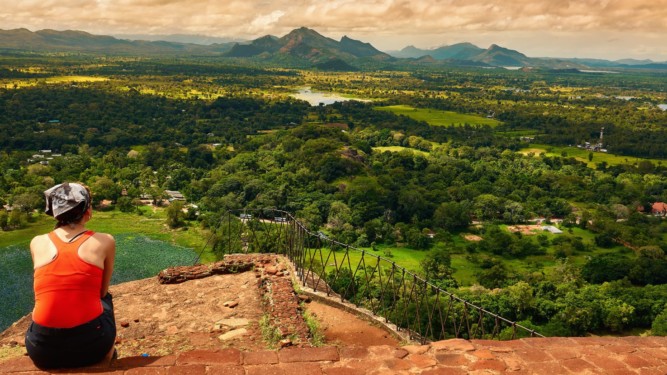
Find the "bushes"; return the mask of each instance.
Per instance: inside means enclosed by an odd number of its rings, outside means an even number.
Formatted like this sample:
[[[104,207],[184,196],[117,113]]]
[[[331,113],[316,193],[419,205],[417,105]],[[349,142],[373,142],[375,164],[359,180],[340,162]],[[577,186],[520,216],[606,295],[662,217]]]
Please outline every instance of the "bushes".
[[[627,276],[631,269],[631,265],[627,259],[612,255],[604,255],[594,257],[585,264],[582,269],[581,275],[587,282],[595,284],[600,284],[604,282],[619,280]]]
[[[653,322],[652,327],[652,334],[656,336],[667,336],[667,305],[664,310],[659,314]]]

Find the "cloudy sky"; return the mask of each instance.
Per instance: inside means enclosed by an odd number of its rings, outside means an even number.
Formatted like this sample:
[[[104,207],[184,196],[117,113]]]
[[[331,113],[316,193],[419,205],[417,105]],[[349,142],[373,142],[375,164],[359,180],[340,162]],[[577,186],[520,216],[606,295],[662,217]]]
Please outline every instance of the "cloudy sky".
[[[494,43],[520,51],[532,57],[587,57],[612,59],[633,58],[667,61],[667,0],[360,0],[26,0],[0,0],[0,29],[25,28],[35,31],[41,29],[82,30],[95,34],[193,34],[251,39],[268,34],[281,36],[300,26],[312,28],[324,35],[336,39],[346,35],[351,38],[369,42],[381,50],[398,50],[408,45],[430,48],[466,41],[485,48]]]

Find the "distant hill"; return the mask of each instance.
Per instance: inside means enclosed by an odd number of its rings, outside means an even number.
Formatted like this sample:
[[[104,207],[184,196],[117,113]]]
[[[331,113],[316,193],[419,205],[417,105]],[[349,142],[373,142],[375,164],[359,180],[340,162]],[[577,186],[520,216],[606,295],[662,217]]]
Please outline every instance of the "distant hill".
[[[346,68],[352,68],[349,64],[361,59],[391,60],[389,55],[376,49],[370,44],[355,40],[345,36],[339,41],[324,36],[311,29],[303,27],[294,30],[282,37],[265,36],[244,44],[238,43],[233,46],[230,51],[223,55],[230,57],[254,57],[266,60],[281,60],[288,59],[310,64],[322,69],[340,70]]]
[[[497,66],[509,66],[522,67],[531,65],[531,59],[518,51],[512,50],[493,44],[487,49],[471,58],[471,60],[476,61],[483,62],[490,65]]]
[[[416,65],[430,66],[493,67],[527,67],[565,70],[578,69],[582,70],[602,68],[667,70],[667,62],[654,62],[650,60],[625,59],[614,61],[578,58],[531,58],[520,52],[494,44],[485,50],[470,43],[460,43],[433,49],[425,49],[409,46],[399,51],[382,52],[370,44],[344,36],[338,41],[324,36],[309,28],[301,27],[281,37],[267,35],[251,41],[229,42],[223,38],[211,38],[196,35],[142,36],[150,40],[137,40],[141,35],[124,35],[130,39],[121,39],[110,36],[94,35],[86,32],[69,30],[65,31],[43,30],[33,32],[26,29],[0,30],[0,51],[25,51],[43,53],[59,52],[147,56],[213,56],[255,60],[277,65],[332,70],[355,70],[363,67],[377,69]]]
[[[666,63],[656,63],[651,60],[645,60],[627,59],[612,61],[600,59],[570,58],[531,58],[520,52],[499,46],[494,44],[485,50],[470,43],[459,43],[432,49],[422,49],[412,46],[408,46],[399,51],[387,51],[390,55],[397,58],[412,59],[413,63],[429,62],[427,58],[434,59],[430,63],[441,62],[448,65],[469,66],[494,66],[537,67],[551,69],[572,69],[605,68],[648,69],[665,69]]]
[[[142,34],[114,34],[113,37],[120,39],[135,41],[159,41],[180,43],[189,44],[209,45],[216,44],[226,44],[244,42],[245,40],[237,38],[225,37],[214,37],[203,35],[179,34],[160,35]]]
[[[226,48],[220,44],[216,44],[209,46],[194,44],[159,41],[134,41],[119,39],[109,36],[94,35],[83,31],[59,31],[46,29],[34,32],[26,29],[15,29],[13,30],[0,30],[0,49],[39,52],[72,52],[135,55],[190,54],[206,54],[221,50],[226,51],[231,48],[231,44]]]
[[[392,52],[391,55],[395,57],[408,58],[422,58],[425,56],[429,56],[436,60],[458,60],[460,65],[463,61],[482,63],[481,65],[494,66],[518,66],[520,67],[534,65],[533,61],[525,55],[517,51],[508,49],[494,44],[487,49],[483,49],[470,43],[459,43],[453,45],[440,47],[435,49],[427,50],[417,48],[413,46],[409,46],[400,51]]]
[[[459,43],[453,45],[440,47],[435,49],[428,50],[424,49],[420,49],[413,46],[406,47],[400,51],[389,52],[390,55],[401,58],[420,58],[426,56],[430,56],[437,60],[445,60],[449,59],[462,60],[468,60],[484,51],[485,50],[470,43]]]

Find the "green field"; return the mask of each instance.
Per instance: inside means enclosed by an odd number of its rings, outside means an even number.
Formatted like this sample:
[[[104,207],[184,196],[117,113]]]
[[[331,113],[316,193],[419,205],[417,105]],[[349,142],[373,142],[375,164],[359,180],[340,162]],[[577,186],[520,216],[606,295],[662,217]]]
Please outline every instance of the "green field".
[[[486,125],[494,127],[501,123],[497,120],[480,116],[462,114],[450,111],[446,111],[430,109],[422,109],[404,105],[395,105],[391,106],[375,107],[376,110],[388,111],[398,115],[404,115],[419,121],[424,121],[433,126],[461,126],[465,124],[476,125]]]
[[[401,247],[378,245],[375,250],[368,248],[359,248],[365,252],[364,259],[366,267],[375,267],[377,264],[377,257],[381,257],[386,261],[381,261],[380,266],[383,270],[391,268],[391,262],[412,272],[420,272],[420,262],[426,255],[429,251],[422,251]],[[349,262],[353,270],[358,266],[362,258],[362,252],[351,249],[345,258],[345,251],[335,251],[330,257],[328,249],[322,249],[323,258],[329,256],[329,258],[324,260],[327,261],[327,272],[333,271],[335,263],[340,267],[342,263],[346,269]]]
[[[68,75],[66,76],[57,76],[45,78],[29,79],[6,79],[0,82],[0,87],[7,89],[14,88],[19,88],[35,86],[42,82],[49,84],[74,83],[102,82],[110,80],[104,77],[71,75]]]
[[[407,147],[399,146],[382,146],[378,147],[373,147],[374,152],[376,152],[381,153],[386,151],[393,152],[409,151],[415,153],[415,154],[424,155],[424,156],[429,155],[429,153],[425,151],[415,149]]]
[[[607,153],[598,152],[594,152],[591,162],[588,159],[590,151],[574,147],[562,147],[539,144],[531,144],[530,147],[519,150],[519,152],[525,155],[532,153],[537,157],[543,152],[548,156],[561,156],[572,157],[586,163],[589,167],[594,168],[600,163],[604,161],[610,166],[625,164],[633,165],[643,161],[649,161],[656,165],[661,165],[666,160],[615,155]]]

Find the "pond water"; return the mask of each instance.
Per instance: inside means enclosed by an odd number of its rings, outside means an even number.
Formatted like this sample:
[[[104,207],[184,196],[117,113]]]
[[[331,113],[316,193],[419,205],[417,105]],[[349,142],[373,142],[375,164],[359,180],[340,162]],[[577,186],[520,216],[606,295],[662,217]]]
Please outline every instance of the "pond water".
[[[597,70],[583,69],[579,69],[580,72],[585,73],[590,73],[609,74],[617,74],[620,73],[615,71]]]
[[[661,110],[666,111],[667,111],[667,104],[659,104],[658,106]]]
[[[297,99],[307,101],[312,106],[317,106],[321,104],[326,105],[332,104],[336,102],[342,102],[352,100],[365,101],[369,100],[365,100],[355,99],[344,97],[336,93],[326,92],[313,91],[310,87],[306,87],[299,90],[296,94],[292,94],[291,96]]]
[[[155,276],[160,271],[166,268],[179,265],[191,265],[197,255],[193,250],[176,246],[140,235],[130,234],[120,234],[114,236],[116,240],[116,258],[112,283],[113,284]],[[0,249],[0,332],[31,311],[34,301],[32,286],[33,278],[32,263],[27,244],[19,246],[11,246]]]

